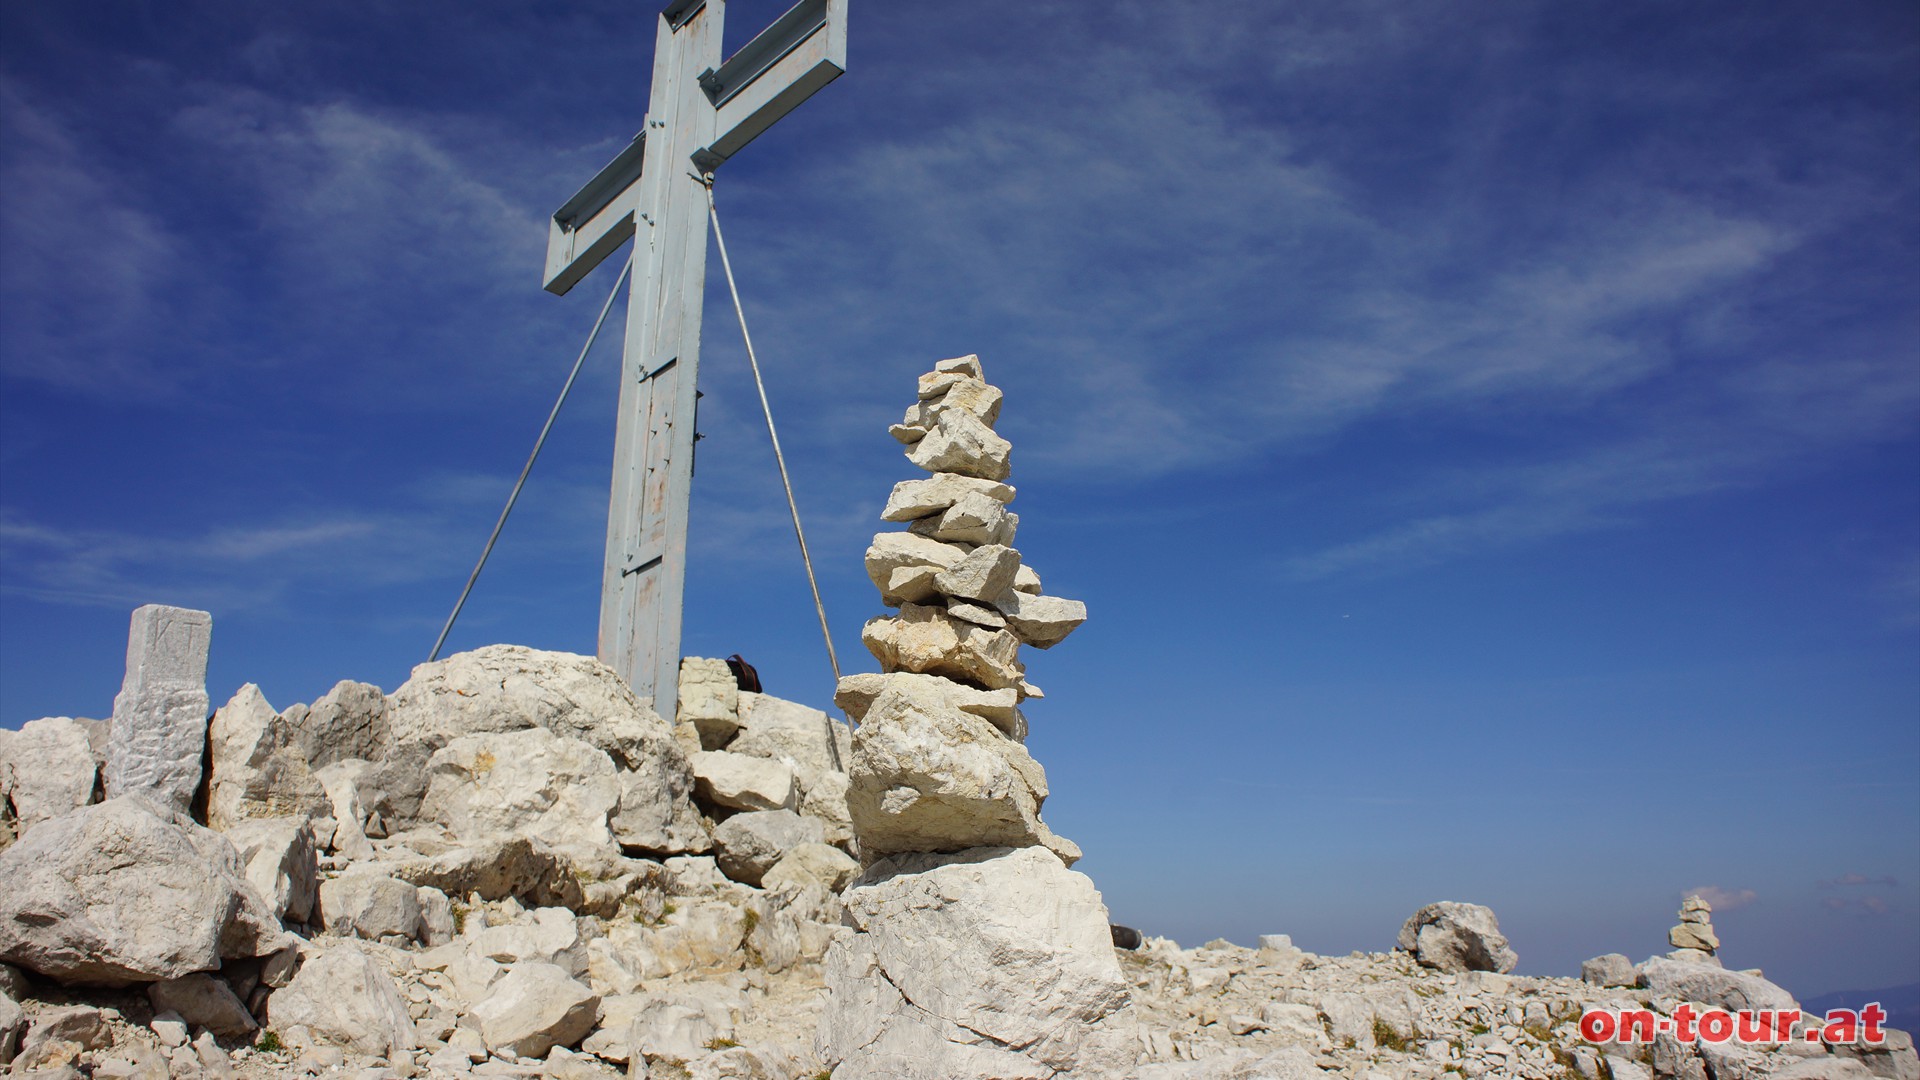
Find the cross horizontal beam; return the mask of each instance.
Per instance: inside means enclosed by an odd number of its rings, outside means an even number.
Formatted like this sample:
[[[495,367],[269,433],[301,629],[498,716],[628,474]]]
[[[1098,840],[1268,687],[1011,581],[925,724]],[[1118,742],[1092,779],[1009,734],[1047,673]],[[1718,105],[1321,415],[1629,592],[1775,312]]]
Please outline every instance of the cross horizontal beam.
[[[700,88],[718,114],[714,140],[691,155],[691,164],[708,173],[846,70],[846,0],[802,0],[722,64],[700,74]],[[550,224],[544,288],[563,295],[634,234],[646,131],[640,134],[556,212]],[[681,0],[679,17],[690,18],[700,6],[692,0]],[[677,10],[671,6],[665,14],[673,22]]]

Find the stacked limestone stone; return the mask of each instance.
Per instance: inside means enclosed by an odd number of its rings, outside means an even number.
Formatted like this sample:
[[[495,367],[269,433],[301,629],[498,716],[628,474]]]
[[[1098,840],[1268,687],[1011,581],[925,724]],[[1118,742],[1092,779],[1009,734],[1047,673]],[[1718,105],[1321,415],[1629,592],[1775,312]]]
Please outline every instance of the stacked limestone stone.
[[[1080,851],[1040,821],[1046,774],[1023,746],[1027,728],[1019,702],[1038,695],[1017,656],[1021,644],[1050,648],[1085,620],[1083,604],[1042,594],[1040,580],[1011,545],[1018,519],[1007,510],[1010,445],[993,431],[1002,392],[985,382],[977,356],[942,361],[919,381],[919,399],[892,433],[907,445],[907,458],[934,475],[895,486],[882,517],[909,527],[879,534],[865,556],[869,575],[898,615],[871,620],[862,635],[883,672],[842,679],[835,700],[861,725],[854,736],[846,807],[867,869],[841,897],[858,933],[835,944],[827,959],[830,1000],[821,1027],[820,1054],[839,1078],[1128,1076],[1139,1046],[1128,990],[1113,950],[1106,910],[1090,879],[1067,868]]]
[[[1680,922],[1669,931],[1669,942],[1676,948],[1675,959],[1710,959],[1717,952],[1720,943],[1714,932],[1710,919],[1712,909],[1709,903],[1697,895],[1689,895],[1684,900],[1678,914]]]

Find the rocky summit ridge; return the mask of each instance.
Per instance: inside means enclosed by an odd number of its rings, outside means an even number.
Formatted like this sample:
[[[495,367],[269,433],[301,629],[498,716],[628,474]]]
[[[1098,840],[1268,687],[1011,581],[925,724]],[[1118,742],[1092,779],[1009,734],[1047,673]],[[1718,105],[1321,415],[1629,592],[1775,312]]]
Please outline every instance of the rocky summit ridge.
[[[1728,970],[1704,900],[1687,897],[1664,956],[1596,956],[1575,979],[1514,976],[1515,953],[1488,908],[1443,900],[1412,914],[1390,952],[1318,957],[1273,934],[1251,949],[1219,940],[1193,949],[1114,925],[1073,844],[1042,822],[1046,773],[1027,751],[1025,704],[1038,697],[1019,650],[1057,645],[1087,617],[1080,603],[1049,595],[1014,545],[1010,445],[993,431],[1002,398],[973,356],[935,364],[894,435],[926,475],[893,488],[865,566],[888,608],[862,635],[882,670],[841,679],[835,697],[857,728],[814,708],[748,689],[726,661],[686,658],[669,718],[594,658],[500,644],[421,665],[393,692],[346,680],[315,702],[277,709],[250,683],[208,714],[209,613],[152,605],[133,612],[125,680],[109,721],[50,716],[0,734],[0,1064],[13,1076],[156,1080],[276,1076],[707,1080],[1134,1078],[1138,1080],[1448,1080],[1452,1077],[1731,1080],[1920,1080],[1911,1038],[1895,1031],[1879,1046],[1837,1036],[1764,1045],[1587,1042],[1578,1023],[1588,1009],[1794,1008],[1794,998],[1757,971]]]

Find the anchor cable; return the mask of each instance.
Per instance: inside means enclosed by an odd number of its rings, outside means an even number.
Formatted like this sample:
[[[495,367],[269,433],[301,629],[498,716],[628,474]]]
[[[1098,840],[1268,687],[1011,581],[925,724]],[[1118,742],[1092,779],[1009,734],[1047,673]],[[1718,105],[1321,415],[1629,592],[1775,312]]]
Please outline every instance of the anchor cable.
[[[722,233],[714,199],[712,176],[695,177],[705,186],[716,242],[765,416],[774,453],[790,510],[803,562],[816,609],[836,687],[841,676],[832,638],[784,458],[775,428],[767,396]],[[837,770],[845,772],[829,720],[828,748]]]
[[[436,660],[440,651],[493,549],[556,419],[611,308],[622,284],[627,278],[632,267],[633,257],[631,253],[616,280],[572,368],[494,527],[479,559],[439,635],[428,658],[429,662]]]

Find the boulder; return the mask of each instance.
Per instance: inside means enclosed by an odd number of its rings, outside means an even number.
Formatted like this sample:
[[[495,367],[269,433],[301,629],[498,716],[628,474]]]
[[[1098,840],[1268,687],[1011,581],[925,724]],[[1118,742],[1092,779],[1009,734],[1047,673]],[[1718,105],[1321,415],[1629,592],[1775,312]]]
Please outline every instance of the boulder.
[[[862,640],[886,672],[904,671],[942,676],[986,689],[1015,688],[1025,694],[1032,693],[1024,681],[1024,669],[1016,659],[1019,641],[1012,633],[954,620],[939,606],[904,603],[897,617],[877,617],[863,627]]]
[[[511,898],[533,906],[575,906],[584,902],[583,890],[572,860],[541,841],[526,837],[496,837],[429,856],[386,859],[356,867],[364,872],[383,874],[417,886],[436,888],[449,896],[467,897],[476,894],[487,901]]]
[[[847,795],[851,781],[845,772],[823,772],[807,786],[798,808],[802,816],[818,820],[822,825],[826,844],[847,845],[853,840],[852,822],[847,806]],[[850,761],[851,753],[850,748],[845,755]]]
[[[845,773],[851,752],[848,725],[814,708],[765,694],[741,693],[740,698],[741,731],[729,748],[728,752],[779,761],[792,769],[801,798],[820,784],[823,777],[831,773]]]
[[[234,846],[244,865],[247,878],[278,916],[289,921],[303,923],[309,921],[317,895],[317,854],[311,825],[306,819],[244,819],[221,831]]]
[[[1425,906],[1408,919],[1399,932],[1397,948],[1412,954],[1421,965],[1446,972],[1485,971],[1504,973],[1511,971],[1517,962],[1517,957],[1498,928],[1497,918],[1489,908],[1479,905],[1444,901]]]
[[[553,964],[529,962],[517,964],[493,985],[486,996],[468,1013],[490,1052],[504,1051],[524,1057],[542,1057],[555,1046],[575,1046],[595,1027],[600,997]]]
[[[620,797],[608,826],[620,847],[627,852],[659,856],[710,852],[712,844],[705,822],[692,800],[697,785],[684,753],[676,746],[671,757],[664,756],[645,766],[619,773]]]
[[[893,487],[881,516],[887,522],[909,522],[941,514],[962,500],[975,496],[983,496],[1004,505],[1015,498],[1015,489],[1004,483],[943,472],[927,478],[900,482]]]
[[[12,998],[0,993],[0,1067],[4,1067],[13,1061],[19,1049],[21,1040],[28,1026],[26,1013]]]
[[[1648,989],[1657,997],[1674,998],[1729,1010],[1794,1009],[1799,1005],[1786,990],[1757,975],[1658,957],[1654,957],[1641,964],[1639,985]]]
[[[629,1024],[626,1041],[631,1053],[677,1061],[688,1061],[710,1053],[710,1045],[734,1034],[732,1024],[719,1025],[695,1004],[667,998],[654,998],[640,1008]]]
[[[541,727],[508,732],[458,736],[433,755],[428,766],[428,790],[422,805],[422,815],[445,826],[456,839],[471,840],[499,834],[531,836],[555,845],[613,845],[608,822],[623,794],[609,755],[580,739],[560,737]]]
[[[258,1029],[257,1023],[226,981],[206,973],[198,973],[148,984],[147,995],[156,1013],[172,1012],[190,1025],[206,1028],[221,1038],[241,1038]]]
[[[0,961],[17,964],[61,982],[115,985],[153,981],[218,968],[222,960],[266,956],[291,943],[273,911],[245,877],[239,855],[225,838],[140,797],[128,795],[90,806],[42,824],[0,855],[0,928]]]
[[[893,682],[876,696],[856,733],[847,806],[863,851],[869,856],[900,852],[951,852],[979,846],[1047,846],[1070,864],[1080,854],[1069,842],[1055,836],[1038,816],[1048,790],[1044,771],[1024,747],[983,718],[961,710],[927,683]]]
[[[93,747],[95,722],[62,717],[31,720],[16,731],[0,732],[0,795],[11,802],[16,821],[15,830],[21,834],[39,822],[57,817],[94,802],[99,786],[99,767]]]
[[[496,645],[416,666],[409,680],[389,696],[387,718],[394,743],[420,741],[435,749],[462,735],[499,734],[539,727],[561,737],[581,740],[606,753],[618,768],[635,769],[672,746],[671,726],[633,693],[613,670],[593,657],[506,645]]]
[[[830,997],[819,1040],[821,1056],[838,1077],[939,1077],[972,1076],[1101,1077],[1130,1075],[1138,1044],[1128,988],[1110,941],[1108,913],[1091,881],[1042,848],[986,848],[948,855],[904,855],[880,860],[851,885],[844,896],[849,918],[860,931],[833,944],[827,958]]]
[[[340,936],[353,936],[377,941],[392,937],[413,940],[421,933],[421,915],[417,886],[373,873],[353,872],[323,882],[319,888],[319,919],[327,933]]]
[[[752,811],[794,808],[797,794],[794,770],[780,761],[724,751],[704,751],[690,755],[690,762],[696,781],[699,795],[715,805],[731,809]]]
[[[725,660],[689,657],[682,659],[678,684],[678,705],[675,723],[693,725],[698,732],[703,750],[718,750],[725,747],[739,729],[738,683]]]
[[[36,1016],[20,1043],[19,1051],[12,1063],[12,1073],[17,1076],[33,1076],[34,1070],[59,1068],[72,1065],[83,1052],[110,1047],[113,1037],[107,1014],[103,1010],[85,1005],[71,1005],[45,1011]],[[63,1075],[80,1076],[79,1072],[69,1072]]]
[[[1622,954],[1614,953],[1596,957],[1583,962],[1581,970],[1581,980],[1591,985],[1602,987],[1632,987],[1637,985],[1639,974],[1629,958]]]
[[[719,867],[732,880],[758,886],[767,872],[789,851],[799,845],[823,842],[824,833],[820,822],[802,817],[789,810],[771,810],[737,814],[720,824],[713,832]]]
[[[284,712],[276,712],[255,684],[247,683],[213,715],[209,725],[209,757],[208,822],[223,833],[242,820],[257,818],[318,818],[331,812],[327,793],[313,772],[320,764],[310,761],[298,724],[307,714],[305,705],[294,705]]]
[[[290,982],[269,997],[267,1021],[284,1038],[298,1045],[310,1039],[340,1045],[362,1054],[384,1056],[411,1050],[415,1041],[414,1027],[405,1000],[390,973],[361,946],[345,942],[320,951],[303,947],[303,962]]]
[[[769,892],[815,884],[836,895],[860,871],[859,863],[837,848],[821,843],[802,843],[788,850],[762,877],[761,887]]]
[[[587,966],[587,942],[573,913],[565,908],[544,907],[523,915],[510,924],[486,927],[473,936],[469,952],[503,965],[511,965],[531,961],[560,967],[573,977],[584,973]]]
[[[125,675],[110,723],[103,780],[106,796],[143,795],[172,812],[187,813],[202,783],[209,708],[205,677],[212,619],[209,612],[147,604],[132,612]]]

